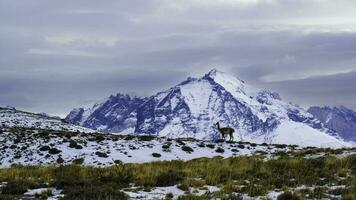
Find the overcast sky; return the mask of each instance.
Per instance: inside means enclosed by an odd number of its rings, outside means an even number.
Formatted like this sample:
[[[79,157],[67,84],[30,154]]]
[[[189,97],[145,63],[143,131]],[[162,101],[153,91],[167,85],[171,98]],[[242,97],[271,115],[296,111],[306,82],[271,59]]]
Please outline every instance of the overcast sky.
[[[22,1],[0,0],[0,106],[7,105],[34,112],[45,112],[56,115],[65,116],[72,108],[92,103],[118,92],[145,96],[170,87],[190,76],[199,76],[214,68],[236,75],[250,84],[279,92],[284,99],[307,107],[311,105],[345,105],[356,110],[356,0],[149,0],[106,0],[102,1],[80,0],[26,0]]]

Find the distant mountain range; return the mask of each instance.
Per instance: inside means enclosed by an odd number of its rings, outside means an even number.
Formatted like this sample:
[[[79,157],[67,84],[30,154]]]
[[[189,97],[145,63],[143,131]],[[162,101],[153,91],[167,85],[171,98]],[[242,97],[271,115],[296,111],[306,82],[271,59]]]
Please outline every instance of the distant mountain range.
[[[335,131],[336,132],[343,138],[348,141],[351,141],[356,142],[356,112],[343,106],[335,107],[319,107],[315,106],[309,108],[308,111],[309,112],[315,117],[319,119],[323,124],[330,129]]]
[[[124,133],[137,134],[148,134],[175,138],[180,137],[191,137],[208,140],[218,138],[219,134],[213,124],[219,121],[223,125],[235,128],[235,140],[249,141],[257,143],[277,143],[294,144],[304,146],[336,147],[349,146],[336,131],[328,128],[311,114],[297,105],[284,102],[278,93],[251,87],[241,80],[226,73],[216,70],[212,70],[200,78],[189,78],[173,87],[148,97],[142,98],[121,94],[113,95],[89,108],[79,108],[72,110],[66,118],[67,122],[97,130],[111,132],[120,134]]]

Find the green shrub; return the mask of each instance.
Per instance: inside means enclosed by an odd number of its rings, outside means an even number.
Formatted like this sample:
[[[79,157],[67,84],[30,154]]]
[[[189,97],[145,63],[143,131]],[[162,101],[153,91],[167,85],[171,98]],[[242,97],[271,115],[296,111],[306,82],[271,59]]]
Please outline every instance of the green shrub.
[[[56,161],[59,165],[60,164],[64,163],[64,159],[63,158],[59,156]]]
[[[169,171],[161,173],[161,174],[157,176],[155,182],[155,186],[161,187],[170,186],[176,185],[177,183],[183,179],[183,178],[182,174],[177,172],[178,171],[169,170]]]
[[[71,140],[69,146],[71,148],[80,149],[84,148],[76,142],[77,141]]]
[[[188,195],[183,195],[178,197],[178,200],[207,200],[210,198],[203,196],[198,196],[191,194],[186,194]]]
[[[124,193],[119,191],[115,188],[109,185],[84,185],[86,186],[70,187],[66,187],[64,190],[64,194],[63,200],[70,200],[74,199],[79,200],[88,200],[107,199],[113,199],[124,200],[128,199],[128,196]]]
[[[173,199],[174,195],[173,197],[173,193],[170,192],[166,194],[165,199],[165,200],[169,200]]]
[[[106,140],[104,139],[106,138],[102,135],[97,135],[95,138],[96,141],[99,142]]]
[[[127,135],[124,139],[125,140],[133,140],[135,137],[131,135]]]
[[[194,151],[191,147],[187,146],[182,146],[181,149],[186,152],[189,153],[193,152]]]
[[[277,200],[301,200],[302,198],[296,194],[288,191],[287,191],[283,193],[279,195],[278,194]]]
[[[124,163],[120,160],[114,160],[114,163],[117,165],[122,165]]]
[[[84,158],[78,158],[76,159],[75,159],[71,162],[74,164],[80,165],[84,163]]]
[[[197,145],[202,148],[205,147],[205,144],[202,142]]]
[[[275,144],[274,146],[277,148],[286,148],[288,146],[285,144]]]
[[[98,157],[102,157],[105,158],[110,157],[104,152],[96,151],[95,153]]]
[[[41,151],[47,151],[51,149],[49,146],[43,146],[38,149]]]
[[[171,144],[164,144],[163,146],[162,144],[162,149],[166,150],[169,149]]]
[[[149,135],[141,135],[143,136],[139,136],[139,140],[142,141],[150,141],[154,139],[156,137]]]
[[[218,147],[215,151],[218,153],[224,153],[224,149],[220,147]]]
[[[63,151],[56,149],[58,148],[52,148],[50,149],[49,149],[48,153],[53,154],[58,154],[62,152]]]
[[[35,186],[36,185],[32,182],[27,180],[10,180],[12,181],[8,181],[8,182],[2,189],[2,194],[13,195],[19,195],[24,193],[29,189]]]
[[[184,146],[185,144],[185,142],[181,141],[183,140],[177,139],[176,142],[180,145]]]
[[[156,158],[161,157],[161,154],[157,153],[156,153],[152,153],[153,158],[154,157],[158,157]]]
[[[246,147],[242,144],[239,144],[237,147],[241,149],[244,149]]]

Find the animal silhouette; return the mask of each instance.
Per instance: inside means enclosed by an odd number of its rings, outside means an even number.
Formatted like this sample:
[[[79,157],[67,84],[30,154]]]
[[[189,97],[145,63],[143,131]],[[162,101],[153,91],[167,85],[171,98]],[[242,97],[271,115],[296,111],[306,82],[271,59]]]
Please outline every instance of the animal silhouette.
[[[229,141],[231,141],[235,138],[233,138],[233,133],[236,131],[232,128],[228,127],[222,127],[221,129],[219,122],[217,122],[216,125],[217,128],[222,137],[223,141],[224,139],[225,141],[226,135],[229,135]]]

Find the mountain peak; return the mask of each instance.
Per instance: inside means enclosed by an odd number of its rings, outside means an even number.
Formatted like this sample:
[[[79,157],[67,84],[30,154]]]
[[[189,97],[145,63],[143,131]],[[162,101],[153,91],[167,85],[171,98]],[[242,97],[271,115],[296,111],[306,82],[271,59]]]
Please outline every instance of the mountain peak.
[[[203,76],[203,78],[210,78],[214,80],[215,81],[217,81],[217,79],[228,80],[233,82],[238,83],[238,85],[242,84],[246,83],[245,82],[237,77],[230,74],[222,71],[215,68],[212,68],[208,73]]]
[[[226,73],[215,68],[212,69],[207,73],[203,76],[206,77],[207,77],[207,76],[212,78],[216,76],[218,74],[226,74]]]

